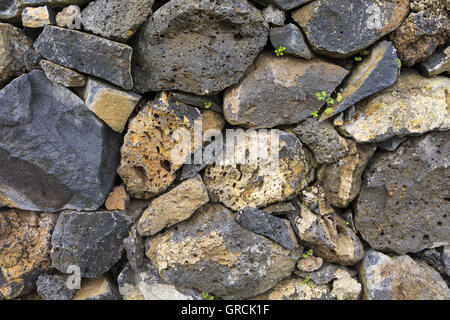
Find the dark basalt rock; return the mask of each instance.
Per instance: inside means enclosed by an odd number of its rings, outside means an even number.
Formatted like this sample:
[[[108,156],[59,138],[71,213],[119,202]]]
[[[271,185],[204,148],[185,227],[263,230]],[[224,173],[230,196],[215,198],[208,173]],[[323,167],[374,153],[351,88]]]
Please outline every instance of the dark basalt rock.
[[[66,67],[101,78],[126,89],[131,89],[133,86],[133,80],[131,76],[131,64],[132,48],[126,45],[89,34],[73,30],[66,29],[53,26],[46,26],[34,44],[35,49],[46,59]]]
[[[34,71],[18,78],[0,92],[0,162],[0,202],[9,207],[40,211],[58,211],[64,209],[87,210],[95,210],[103,204],[114,182],[116,168],[119,162],[119,149],[121,138],[99,120],[86,108],[81,99],[65,87],[51,83],[46,77],[44,71]]]
[[[448,214],[450,210],[448,181],[450,177],[450,170],[448,166],[448,160],[450,156],[450,145],[449,132],[435,132],[416,138],[412,138],[405,142],[394,152],[383,152],[376,154],[372,162],[366,170],[361,191],[356,203],[356,212],[355,219],[356,227],[363,237],[374,249],[399,253],[417,252],[424,249],[449,244],[450,220]]]

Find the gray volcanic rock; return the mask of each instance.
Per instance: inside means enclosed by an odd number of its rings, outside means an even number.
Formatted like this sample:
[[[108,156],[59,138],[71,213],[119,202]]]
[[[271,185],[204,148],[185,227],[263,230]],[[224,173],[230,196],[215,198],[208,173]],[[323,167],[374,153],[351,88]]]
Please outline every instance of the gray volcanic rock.
[[[324,265],[318,270],[311,272],[306,272],[299,270],[295,271],[296,274],[304,278],[308,277],[315,283],[319,285],[323,285],[329,283],[333,280],[339,278],[343,276],[354,276],[357,274],[354,270],[341,266],[333,264],[328,263],[324,263]]]
[[[269,30],[259,10],[245,0],[225,0],[218,2],[206,0],[173,0],[160,7],[141,28],[136,40],[133,73],[136,91],[141,92],[167,90],[178,90],[202,95],[216,93],[238,82],[257,55],[266,44]]]
[[[77,31],[53,26],[46,26],[34,44],[35,49],[46,59],[66,67],[101,78],[126,89],[131,89],[133,86],[133,80],[131,76],[131,64],[132,48],[126,45],[108,40],[100,37]]]
[[[424,62],[420,66],[422,71],[428,76],[435,76],[445,72],[450,73],[450,46],[447,46],[446,48],[438,51],[430,57]]]
[[[363,285],[363,299],[372,300],[450,300],[450,291],[448,287],[437,271],[425,264],[414,260],[407,255],[399,256],[392,258],[382,253],[371,250],[366,254],[359,268],[360,278]]]
[[[83,87],[86,83],[86,76],[83,75],[75,71],[46,60],[42,59],[39,64],[46,74],[47,78],[53,82],[60,84],[66,87]]]
[[[313,0],[254,0],[254,2],[256,2],[269,5],[271,4],[277,7],[286,11],[286,10],[290,10],[295,8],[312,1]]]
[[[289,56],[278,57],[272,52],[264,52],[258,58],[238,85],[229,88],[225,91],[224,100],[224,114],[226,119],[230,124],[258,128],[269,128],[281,125],[297,123],[306,118],[311,117],[311,113],[321,108],[324,102],[317,100],[316,92],[324,90],[329,93],[333,92],[349,72],[334,64],[318,59],[307,60]]]
[[[298,23],[305,33],[312,48],[317,53],[334,58],[344,58],[349,57],[359,52],[394,30],[403,22],[409,12],[409,0],[387,0],[383,1],[371,0],[318,0],[302,7],[293,13],[292,17]]]
[[[97,278],[107,271],[116,263],[119,261],[122,255],[122,243],[134,221],[135,220],[124,212],[116,211],[81,212],[69,211],[63,211],[59,215],[55,228],[52,235],[52,250],[50,254],[52,262],[52,266],[64,273],[67,272],[67,268],[72,265],[77,265],[80,269],[82,277]]]
[[[272,46],[276,49],[282,46],[286,48],[284,52],[286,54],[307,59],[311,59],[313,56],[308,46],[305,41],[304,37],[300,29],[295,25],[291,23],[281,27],[271,28],[269,36]]]
[[[63,209],[94,210],[102,205],[114,183],[116,169],[119,163],[119,150],[121,138],[99,120],[86,108],[81,99],[65,87],[51,83],[42,71],[37,70],[18,78],[0,92],[0,162],[0,202],[10,207],[39,211],[58,211]]]
[[[412,138],[405,142],[394,152],[382,152],[377,154],[365,172],[361,191],[356,203],[355,221],[356,227],[366,241],[376,250],[385,250],[402,254],[410,252],[417,252],[427,248],[431,248],[449,244],[450,224],[450,219],[448,215],[450,211],[448,182],[450,177],[448,162],[450,155],[450,145],[449,132],[435,132],[416,138]]]
[[[25,72],[27,64],[26,57],[28,50],[32,49],[32,40],[25,35],[22,30],[9,24],[0,22],[0,87],[12,78]]]
[[[399,67],[398,67],[396,51],[392,44],[388,41],[381,41],[370,48],[370,56],[365,58],[362,62],[355,67],[343,86],[342,97],[342,101],[336,105],[332,106],[333,112],[327,114],[323,112],[321,120],[329,118],[339,113],[344,111],[361,100],[371,95],[395,84],[397,77]]]
[[[84,29],[88,30],[103,37],[119,41],[127,41],[137,30],[141,24],[145,22],[148,17],[152,12],[151,8],[155,0],[97,0],[91,2],[81,13],[82,17],[81,19]]]
[[[320,122],[316,119],[312,118],[308,118],[299,124],[294,130],[295,133],[303,143],[305,143],[313,152],[318,163],[332,163],[337,161],[343,157],[356,153],[356,143],[350,139],[345,138],[340,136],[329,121]]]
[[[183,222],[165,232],[154,237],[148,238],[146,245],[146,254],[158,271],[162,278],[170,283],[207,292],[224,299],[242,299],[251,297],[267,291],[283,279],[290,276],[300,255],[299,250],[288,250],[274,242],[243,228],[235,222],[233,215],[230,211],[218,204],[210,204],[202,207],[192,219]]]
[[[49,274],[40,274],[36,283],[38,293],[43,299],[48,300],[71,300],[77,289],[69,289],[67,285],[68,280],[70,276],[68,275],[61,275],[57,274],[53,275]]]
[[[249,207],[247,207],[236,213],[235,217],[237,222],[244,228],[266,237],[278,243],[288,249],[292,250],[299,247],[296,237],[288,220],[283,219],[276,217],[261,210]]]

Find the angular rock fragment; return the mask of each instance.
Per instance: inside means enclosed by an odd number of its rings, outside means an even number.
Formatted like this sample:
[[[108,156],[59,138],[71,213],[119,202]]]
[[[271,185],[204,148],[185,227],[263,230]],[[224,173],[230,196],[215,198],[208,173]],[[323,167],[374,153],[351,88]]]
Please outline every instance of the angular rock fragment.
[[[59,65],[54,63],[47,60],[41,59],[39,64],[44,71],[48,79],[54,83],[60,84],[66,87],[83,87],[86,83],[86,77],[83,75],[75,71],[65,67]]]
[[[322,114],[321,120],[324,120],[344,111],[361,100],[371,95],[395,84],[397,77],[399,67],[398,66],[396,51],[391,42],[387,41],[381,41],[370,48],[370,55],[354,68],[348,79],[345,82],[342,89],[342,101],[331,107],[332,112]]]
[[[275,26],[280,26],[284,25],[284,22],[286,18],[285,12],[272,6],[273,5],[270,5],[263,9],[263,15],[264,19],[266,22]]]
[[[424,62],[420,66],[421,70],[428,76],[432,77],[440,74],[445,72],[450,73],[450,46],[447,46],[446,48],[438,51],[430,57]]]
[[[323,285],[321,286],[302,278],[296,277],[291,277],[280,282],[273,288],[269,291],[253,298],[255,300],[333,300],[328,286]]]
[[[154,237],[148,239],[146,245],[147,250],[146,254],[158,271],[160,276],[170,283],[207,292],[224,299],[242,299],[252,297],[267,291],[283,279],[289,276],[294,269],[300,254],[298,250],[288,250],[274,242],[241,227],[235,221],[231,212],[218,204],[210,204],[202,207],[192,219],[180,223],[176,227]]]
[[[346,76],[348,71],[334,64],[317,59],[311,60],[305,60],[290,56],[278,57],[272,52],[264,52],[258,58],[239,84],[226,90],[224,97],[224,114],[227,121],[231,124],[257,128],[269,128],[281,125],[297,123],[311,116],[312,112],[320,109],[323,103],[317,99],[316,92],[320,91],[333,92]]]
[[[335,214],[322,216],[318,216],[312,213],[303,203],[298,213],[289,215],[294,231],[299,238],[301,244],[308,246],[314,250],[315,255],[325,258],[327,261],[337,263],[344,266],[350,266],[355,264],[363,258],[364,254],[363,247],[355,232],[346,226],[345,222],[339,215]]]
[[[359,300],[362,291],[362,287],[360,283],[356,280],[350,277],[344,277],[333,281],[332,289],[331,294],[333,296],[338,300]]]
[[[253,0],[256,2],[264,4],[273,5],[283,10],[290,10],[300,6],[309,2],[314,1],[312,0]]]
[[[333,214],[334,210],[326,200],[325,195],[324,189],[319,183],[315,183],[309,186],[302,190],[300,198],[302,203],[310,210],[317,215],[323,216],[324,215]],[[300,204],[297,202],[295,202],[297,207],[299,208]],[[297,210],[291,213],[296,213],[298,210]]]
[[[155,234],[167,227],[171,226],[189,218],[197,209],[209,201],[208,192],[199,174],[196,177],[186,180],[168,192],[153,200],[149,206],[144,212],[137,225],[137,230],[141,236],[150,236]]]
[[[33,41],[25,35],[22,30],[9,24],[0,22],[0,87],[14,77],[26,72],[26,54],[32,47]]]
[[[75,5],[71,5],[67,7],[66,7],[62,10],[56,15],[56,23],[58,27],[73,29],[71,28],[77,28],[77,27],[81,28],[81,10],[79,6]]]
[[[356,152],[356,145],[354,141],[341,137],[330,122],[328,121],[321,122],[313,118],[308,118],[299,124],[294,130],[295,133],[303,143],[305,143],[313,152],[316,159],[319,164],[326,163],[332,163],[337,161],[343,157],[357,153]]]
[[[179,132],[190,133],[193,137],[194,121],[202,119],[201,113],[195,108],[184,104],[173,99],[170,94],[163,92],[156,97],[154,101],[147,104],[134,119],[130,120],[127,134],[124,139],[124,143],[121,149],[121,163],[117,171],[126,185],[127,190],[132,197],[140,199],[149,199],[165,190],[172,184],[176,177],[176,171],[182,166],[186,159],[180,159],[172,157],[173,149],[177,146],[183,148],[183,138],[175,135]],[[191,147],[186,146],[189,151],[193,151]],[[190,152],[185,155],[190,157]]]
[[[39,28],[43,27],[47,25],[54,25],[56,22],[56,12],[48,6],[44,6],[42,7],[29,7],[25,8],[22,12],[22,26],[30,28]]]
[[[307,59],[313,58],[313,55],[305,41],[304,37],[300,29],[295,25],[290,23],[286,25],[281,27],[271,28],[269,36],[272,46],[276,49],[281,47],[285,47],[284,53],[290,55]]]
[[[449,275],[449,271],[448,262],[446,265],[446,258],[448,261],[448,245],[439,248],[427,249],[413,255],[413,257],[417,258],[425,262],[439,272],[444,279],[447,280],[447,284],[449,283],[448,279]]]
[[[124,300],[202,300],[201,293],[193,289],[189,289],[173,285],[166,282],[159,276],[158,272],[147,259],[142,267],[133,269],[130,264],[127,264],[119,276],[118,279],[119,292]]]
[[[259,10],[245,0],[227,0],[216,2],[205,0],[173,0],[160,7],[141,28],[136,40],[133,73],[136,91],[141,92],[167,90],[178,90],[202,95],[216,93],[238,82],[266,43],[269,29]]]
[[[392,258],[382,253],[370,249],[366,254],[360,266],[360,276],[363,287],[363,299],[372,300],[446,300],[450,299],[450,291],[445,282],[441,277],[438,272],[424,263],[417,262],[407,255],[399,256]]]
[[[130,201],[130,197],[126,191],[125,187],[122,183],[122,185],[114,187],[113,189],[106,200],[105,205],[106,209],[111,211],[112,210],[126,210]]]
[[[73,298],[73,300],[121,300],[120,295],[113,282],[105,276],[95,279],[84,279],[82,283],[81,288],[76,293]]]
[[[449,244],[450,224],[450,219],[448,215],[450,211],[448,182],[450,173],[448,165],[448,160],[450,156],[450,145],[449,132],[435,132],[416,138],[411,138],[400,146],[395,152],[381,152],[376,154],[364,174],[361,191],[356,203],[355,219],[356,227],[363,237],[374,249],[399,253],[417,252],[427,248],[431,248]]]
[[[155,0],[96,0],[91,2],[82,12],[82,16],[81,21],[85,30],[88,30],[105,38],[125,42],[135,33],[141,24],[145,22],[147,18],[152,12],[151,8]]]
[[[262,209],[265,212],[276,216],[281,215],[283,215],[294,212],[298,209],[297,208],[294,202],[286,202],[282,203],[276,203],[268,206]]]
[[[91,75],[101,78],[126,89],[131,89],[133,86],[133,80],[131,76],[131,62],[132,48],[126,45],[108,40],[100,37],[77,31],[53,26],[46,26],[34,44],[35,49],[46,59],[66,67]]]
[[[323,259],[320,257],[308,256],[310,257],[300,259],[297,264],[297,268],[301,271],[306,272],[312,272],[317,270],[321,268],[323,264]]]
[[[324,285],[329,283],[336,279],[350,278],[356,275],[356,271],[354,271],[345,267],[332,264],[325,262],[321,268],[312,272],[304,271],[305,270],[294,271],[297,275],[304,278],[309,277],[312,281],[318,285]]]
[[[53,84],[48,80],[43,71],[37,70],[17,78],[0,92],[0,163],[0,202],[7,206],[36,211],[58,211],[64,209],[87,210],[95,210],[103,204],[114,182],[116,168],[119,161],[119,148],[121,137],[105,126],[86,108],[81,99],[65,87]]]
[[[36,283],[38,295],[45,300],[71,300],[77,289],[70,289],[67,285],[70,275],[50,274],[40,274]]]
[[[409,12],[409,0],[387,0],[383,1],[371,0],[364,1],[358,0],[317,0],[302,7],[293,13],[292,18],[298,23],[305,33],[312,48],[317,53],[334,58],[346,58],[355,54],[368,47],[379,39],[396,29],[403,21]]]
[[[220,95],[205,96],[201,96],[183,92],[171,92],[173,99],[177,100],[185,104],[196,107],[200,109],[205,109],[219,113],[223,113],[222,103]]]
[[[345,122],[339,129],[345,135],[350,137],[359,143],[376,142],[382,142],[394,137],[402,137],[408,135],[415,135],[437,130],[448,130],[450,126],[450,120],[448,106],[450,78],[439,76],[431,78],[423,77],[416,71],[412,69],[404,69],[394,86],[384,90],[357,104],[357,114],[350,120]]]
[[[302,145],[299,139],[290,133],[280,132],[278,149],[279,158],[278,165],[274,168],[273,163],[269,161],[259,160],[254,163],[242,165],[238,164],[228,165],[224,163],[216,163],[208,166],[205,171],[204,180],[212,201],[219,201],[232,210],[240,210],[248,206],[256,208],[263,207],[273,203],[288,200],[305,187],[313,179],[314,167],[312,156]],[[235,150],[242,152],[249,146],[244,139],[235,145]],[[268,145],[272,145],[271,141]]]
[[[403,64],[408,67],[412,67],[416,64],[424,61],[433,54],[437,47],[444,44],[447,40],[450,26],[450,21],[448,14],[445,10],[437,11],[430,11],[427,10],[416,13],[411,13],[401,26],[389,36],[394,45]]]
[[[59,214],[58,220],[52,236],[52,250],[50,254],[52,262],[52,266],[66,274],[68,266],[75,265],[80,268],[82,277],[94,278],[98,277],[111,268],[114,264],[118,262],[122,255],[122,243],[133,223],[133,219],[124,212],[116,211],[108,211],[86,212],[65,211]]]
[[[317,178],[320,184],[323,186],[327,202],[331,204],[332,206],[340,208],[346,208],[356,197],[360,190],[362,174],[366,166],[376,149],[376,145],[367,144],[357,145],[357,153],[343,157],[338,161],[334,163],[322,165],[317,172]]]
[[[282,219],[266,213],[264,211],[253,208],[247,207],[237,212],[235,217],[238,224],[239,224],[244,228],[266,237],[276,242],[289,250],[293,250],[299,247],[296,237],[288,220]]]
[[[87,107],[95,114],[106,123],[115,131],[119,133],[122,133],[129,118],[134,109],[142,96],[130,91],[126,91],[99,80],[89,77],[86,86],[83,90],[82,95],[84,101]]]
[[[39,274],[50,270],[51,263],[49,254],[50,252],[50,241],[51,235],[56,219],[55,215],[47,213],[39,213],[17,210],[8,210],[6,211],[0,211],[0,299],[14,299],[30,292],[35,288],[37,279]]]
[[[128,237],[124,239],[123,243],[127,254],[127,259],[132,268],[136,269],[142,266],[144,262],[145,256],[144,244],[144,240],[138,233],[135,226],[133,226],[130,231]]]

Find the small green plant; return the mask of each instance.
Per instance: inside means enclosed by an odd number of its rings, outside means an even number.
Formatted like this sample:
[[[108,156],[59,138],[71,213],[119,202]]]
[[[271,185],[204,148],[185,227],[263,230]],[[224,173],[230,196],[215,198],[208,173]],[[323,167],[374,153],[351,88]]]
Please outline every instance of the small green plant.
[[[308,250],[304,253],[302,255],[303,258],[305,259],[309,257],[312,257],[314,253],[313,254],[313,249],[310,249]]]
[[[311,285],[310,280],[311,280],[309,276],[306,276],[302,282],[303,284],[309,286]]]
[[[204,105],[205,109],[210,109],[212,107],[212,103],[210,102],[204,102]]]
[[[317,97],[319,101],[325,101],[328,95],[327,95],[326,91],[322,91],[320,92],[316,92],[316,97]]]
[[[285,49],[286,51],[286,47],[280,46],[279,48],[275,50],[275,52],[277,56],[277,57],[279,56],[283,56],[284,54]]]
[[[333,113],[333,109],[332,108],[328,108],[324,111],[326,112],[324,113],[328,115]]]
[[[370,55],[370,51],[368,50],[365,50],[361,51],[359,56],[354,57],[354,60],[358,62],[360,62],[364,59],[362,58],[365,57],[369,55]]]
[[[208,300],[213,300],[216,298],[212,295],[211,295],[207,292],[202,292],[201,294],[203,299]]]
[[[319,115],[318,116],[318,111],[315,111],[311,113],[311,114],[313,118],[317,118]]]
[[[399,58],[395,59],[397,60],[398,68],[400,69],[402,67],[402,63],[400,59]]]
[[[359,62],[363,60],[363,58],[359,56],[355,57],[354,56],[354,60],[357,62]]]

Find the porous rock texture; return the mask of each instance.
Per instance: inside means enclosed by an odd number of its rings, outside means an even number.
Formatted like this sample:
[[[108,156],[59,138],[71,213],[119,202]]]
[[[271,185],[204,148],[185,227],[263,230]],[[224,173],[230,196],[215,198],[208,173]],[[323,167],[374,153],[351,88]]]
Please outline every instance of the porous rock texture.
[[[450,104],[449,0],[0,0],[0,300],[362,300],[450,300],[449,114]],[[195,308],[196,301],[186,301],[186,310],[195,316],[214,307]],[[163,309],[166,318],[179,318],[179,308]]]

